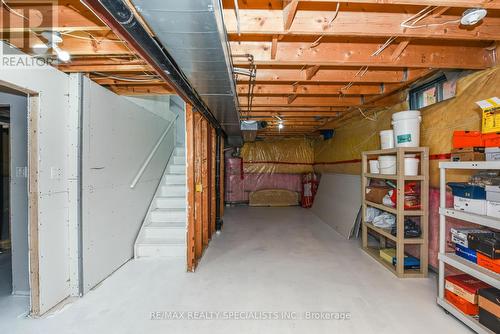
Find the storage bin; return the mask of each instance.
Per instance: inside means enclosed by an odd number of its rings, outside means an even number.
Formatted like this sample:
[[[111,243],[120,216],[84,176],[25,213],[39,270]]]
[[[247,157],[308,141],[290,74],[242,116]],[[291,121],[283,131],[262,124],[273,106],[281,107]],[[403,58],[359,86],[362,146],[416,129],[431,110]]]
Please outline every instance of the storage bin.
[[[496,133],[491,133],[483,134],[482,136],[485,148],[486,147],[499,147],[500,145],[500,132],[494,132]]]
[[[449,182],[447,185],[451,187],[453,195],[455,196],[473,199],[486,199],[486,192],[484,187],[477,186],[462,182]]]
[[[378,157],[380,174],[391,175],[397,174],[396,173],[396,156],[388,155],[382,155]]]
[[[479,322],[483,325],[489,329],[494,333],[500,333],[500,290],[495,288],[491,287],[492,288],[480,289],[478,293],[479,295],[478,299],[479,313]]]
[[[453,144],[453,148],[463,148],[476,147],[480,147],[484,146],[482,135],[480,131],[454,131],[453,136],[452,142]]]
[[[420,131],[421,115],[420,111],[416,110],[406,110],[408,111],[397,112],[392,115],[392,123],[394,131],[394,139],[396,147],[418,147],[420,143]]]
[[[394,148],[394,131],[392,130],[382,130],[384,131],[380,131],[381,149],[390,149]]]
[[[486,210],[486,200],[480,199],[482,200],[468,198],[464,197],[454,196],[454,209],[457,210],[473,213],[480,215],[486,215],[487,211]]]
[[[500,147],[486,147],[485,150],[485,160],[488,161],[500,161]]]

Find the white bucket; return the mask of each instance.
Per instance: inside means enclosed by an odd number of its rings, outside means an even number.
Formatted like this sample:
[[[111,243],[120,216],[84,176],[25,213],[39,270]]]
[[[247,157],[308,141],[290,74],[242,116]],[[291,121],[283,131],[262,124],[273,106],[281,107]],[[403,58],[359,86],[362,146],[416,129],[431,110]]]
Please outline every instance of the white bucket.
[[[420,111],[416,110],[409,110],[396,113],[392,115],[392,123],[394,131],[394,142],[397,147],[418,147],[420,144],[420,126],[421,120]]]
[[[383,156],[385,155],[382,155],[378,157],[378,158],[380,174],[390,174],[388,175],[396,174],[396,156],[389,155]]]
[[[369,160],[369,170],[371,174],[378,174],[380,173],[379,168],[379,161],[377,160]]]
[[[384,131],[380,131],[380,137],[381,145],[381,149],[390,149],[394,148],[394,131],[392,130],[382,130]]]
[[[410,158],[406,157],[404,160],[404,167],[405,175],[409,176],[413,176],[418,175],[419,165],[419,159],[415,158]]]

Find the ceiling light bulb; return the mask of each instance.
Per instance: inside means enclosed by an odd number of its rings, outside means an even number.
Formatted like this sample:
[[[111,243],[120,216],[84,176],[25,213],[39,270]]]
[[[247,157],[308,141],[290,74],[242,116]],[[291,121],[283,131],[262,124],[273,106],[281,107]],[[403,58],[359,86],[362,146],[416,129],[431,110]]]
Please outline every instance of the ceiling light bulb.
[[[68,51],[61,50],[58,46],[54,45],[53,44],[53,49],[56,53],[58,57],[58,59],[62,61],[63,62],[68,62],[71,60],[71,56]]]
[[[281,122],[279,123],[278,124],[278,129],[283,129],[284,127],[283,123]]]
[[[48,50],[48,46],[46,44],[40,43],[41,44],[36,44],[32,46],[32,48],[33,52],[37,55],[42,55],[46,54],[47,50]]]
[[[471,26],[476,24],[484,18],[487,14],[487,10],[482,8],[471,8],[473,9],[469,9],[464,12],[460,21],[461,24]]]

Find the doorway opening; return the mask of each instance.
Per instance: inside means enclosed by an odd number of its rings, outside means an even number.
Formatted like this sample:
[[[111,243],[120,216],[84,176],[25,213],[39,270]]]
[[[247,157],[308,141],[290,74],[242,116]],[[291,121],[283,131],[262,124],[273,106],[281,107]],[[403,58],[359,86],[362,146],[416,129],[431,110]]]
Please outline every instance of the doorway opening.
[[[28,98],[25,94],[0,85],[0,170],[1,174],[0,181],[0,305],[2,310],[19,315],[28,312],[30,307],[29,255],[28,188]]]

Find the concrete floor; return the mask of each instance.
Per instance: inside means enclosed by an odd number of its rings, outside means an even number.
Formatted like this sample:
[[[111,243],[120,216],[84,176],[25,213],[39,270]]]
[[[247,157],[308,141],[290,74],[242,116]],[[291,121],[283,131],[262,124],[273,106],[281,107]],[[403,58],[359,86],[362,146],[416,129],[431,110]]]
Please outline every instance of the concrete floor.
[[[258,333],[471,333],[468,329],[436,305],[436,278],[402,280],[397,278],[359,249],[359,241],[347,241],[313,215],[311,211],[298,208],[227,208],[223,233],[215,237],[203,258],[195,274],[182,271],[183,264],[177,261],[152,259],[132,260],[83,298],[67,305],[55,313],[39,320],[6,318],[0,308],[0,333]],[[151,320],[151,313],[168,311],[285,312],[291,320]],[[350,320],[304,320],[306,312],[347,313]],[[251,316],[239,312],[240,317]]]

